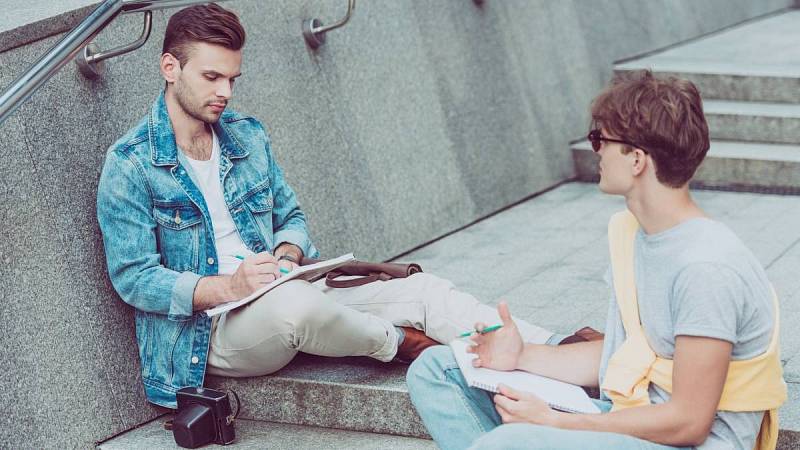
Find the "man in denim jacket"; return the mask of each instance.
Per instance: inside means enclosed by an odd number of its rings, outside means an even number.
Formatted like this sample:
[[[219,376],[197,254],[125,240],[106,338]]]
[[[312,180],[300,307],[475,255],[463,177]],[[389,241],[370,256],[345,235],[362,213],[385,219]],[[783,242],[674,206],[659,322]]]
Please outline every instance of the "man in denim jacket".
[[[285,366],[299,351],[324,356],[367,356],[383,361],[413,358],[434,341],[447,342],[477,322],[496,323],[497,313],[471,296],[455,290],[450,282],[425,274],[338,290],[302,281],[287,282],[248,305],[213,320],[202,311],[221,303],[241,298],[292,269],[303,255],[319,255],[308,236],[306,219],[271,152],[270,140],[260,122],[225,109],[240,69],[245,33],[235,14],[212,4],[187,8],[173,15],[167,27],[160,67],[167,86],[144,119],[109,149],[98,188],[98,217],[103,235],[110,279],[122,299],[136,309],[136,329],[145,393],[152,403],[175,408],[175,392],[185,386],[201,386],[206,372],[226,376],[255,376],[271,373]],[[528,341],[540,343],[557,338],[551,333],[523,322],[519,325]]]

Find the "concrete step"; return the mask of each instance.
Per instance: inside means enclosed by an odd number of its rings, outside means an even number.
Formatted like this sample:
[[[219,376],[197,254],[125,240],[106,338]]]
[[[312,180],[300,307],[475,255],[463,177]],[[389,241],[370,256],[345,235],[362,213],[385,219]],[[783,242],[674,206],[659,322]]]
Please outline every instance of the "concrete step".
[[[232,444],[216,448],[233,449],[269,449],[273,450],[328,449],[337,448],[359,450],[370,450],[380,448],[387,448],[409,450],[432,450],[437,448],[431,440],[381,434],[368,433],[304,426],[237,419],[235,424],[237,440]],[[164,429],[162,424],[169,417],[165,416],[101,444],[97,447],[102,450],[159,449],[182,449],[175,444],[172,432]]]
[[[427,433],[408,396],[405,381],[406,365],[395,363],[386,364],[367,358],[326,358],[300,354],[285,368],[270,376],[247,378],[206,377],[206,385],[215,389],[236,391],[242,401],[241,417],[246,419],[326,427],[377,433],[382,433],[427,438]]]
[[[800,144],[800,103],[796,104],[718,100],[704,100],[704,110],[712,139],[732,141],[739,141],[796,144]]]
[[[800,10],[785,10],[787,11],[759,20],[753,21],[662,51],[622,62],[614,66],[617,72],[648,68],[663,75],[671,75],[689,79],[696,84],[705,98],[750,101],[800,103],[800,46],[796,45],[800,37]]]
[[[712,140],[711,147],[705,160],[697,172],[692,183],[692,187],[750,192],[800,194],[800,145],[776,144],[767,143]],[[599,181],[597,169],[598,156],[593,152],[589,141],[581,141],[571,145],[578,179],[584,181]]]

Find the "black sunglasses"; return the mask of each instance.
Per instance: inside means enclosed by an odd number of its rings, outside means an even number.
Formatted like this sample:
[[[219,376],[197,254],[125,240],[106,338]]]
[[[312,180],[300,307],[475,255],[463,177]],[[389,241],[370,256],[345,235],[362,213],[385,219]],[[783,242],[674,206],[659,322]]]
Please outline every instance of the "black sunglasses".
[[[587,136],[588,140],[591,142],[592,148],[594,152],[599,152],[602,146],[602,141],[618,143],[629,145],[633,147],[637,148],[641,150],[646,154],[650,153],[638,144],[628,141],[609,138],[602,136],[601,129],[592,129]]]

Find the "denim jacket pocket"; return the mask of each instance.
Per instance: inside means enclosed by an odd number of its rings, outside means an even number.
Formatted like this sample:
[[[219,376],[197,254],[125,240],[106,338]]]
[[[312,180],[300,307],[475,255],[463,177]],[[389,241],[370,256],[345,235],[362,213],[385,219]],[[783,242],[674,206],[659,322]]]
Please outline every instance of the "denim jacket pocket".
[[[203,219],[199,210],[191,203],[156,203],[154,205],[154,217],[157,223],[158,248],[162,259],[162,264],[167,268],[177,271],[196,271],[198,266],[199,238],[201,232]]]
[[[249,212],[254,225],[259,232],[268,248],[272,247],[273,227],[272,219],[273,197],[270,188],[267,186],[248,195],[243,202]]]

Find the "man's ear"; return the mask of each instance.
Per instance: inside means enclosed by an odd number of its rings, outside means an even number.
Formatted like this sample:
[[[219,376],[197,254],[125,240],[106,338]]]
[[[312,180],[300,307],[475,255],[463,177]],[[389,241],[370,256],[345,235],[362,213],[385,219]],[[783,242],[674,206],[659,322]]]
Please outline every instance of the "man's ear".
[[[649,163],[646,153],[639,149],[635,148],[632,153],[633,158],[632,173],[634,176],[638,176],[642,174],[646,169]]]
[[[167,83],[173,83],[179,78],[181,71],[180,61],[173,55],[169,53],[162,53],[160,61],[160,72]]]

